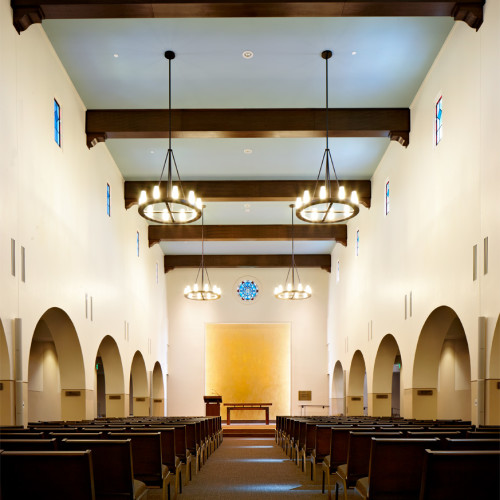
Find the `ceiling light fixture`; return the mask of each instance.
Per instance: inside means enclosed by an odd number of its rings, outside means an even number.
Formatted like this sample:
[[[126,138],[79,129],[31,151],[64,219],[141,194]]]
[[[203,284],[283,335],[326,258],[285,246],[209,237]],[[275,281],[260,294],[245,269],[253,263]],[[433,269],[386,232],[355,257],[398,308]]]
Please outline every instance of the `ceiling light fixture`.
[[[321,55],[326,63],[326,148],[324,152],[314,191],[312,195],[306,189],[302,198],[298,197],[296,203],[296,214],[298,218],[306,222],[315,223],[335,223],[348,220],[359,213],[359,203],[356,191],[352,191],[350,200],[346,198],[345,187],[340,185],[335,169],[329,147],[328,99],[328,60],[332,55],[332,51],[324,50]],[[333,176],[337,187],[337,194],[333,192],[331,180]],[[323,168],[325,164],[324,179],[321,186],[319,181]]]
[[[184,295],[187,299],[199,301],[207,301],[216,300],[221,297],[221,289],[215,285],[212,286],[210,280],[204,261],[204,224],[203,211],[205,207],[204,205],[202,208],[202,253],[200,266],[199,266],[195,282],[192,288],[188,285],[184,290]]]
[[[160,176],[159,182],[154,187],[151,198],[148,196],[145,190],[141,191],[139,199],[139,206],[138,210],[140,215],[150,221],[165,225],[171,225],[191,223],[199,219],[202,213],[202,203],[201,198],[196,198],[194,191],[189,191],[187,199],[185,197],[178,169],[171,145],[172,139],[172,118],[171,95],[171,62],[175,57],[174,51],[165,51],[165,57],[169,63],[169,140],[168,149]],[[173,184],[172,171],[172,162],[175,169],[179,186]],[[167,165],[167,177],[166,182],[162,183],[163,174]]]
[[[253,58],[254,54],[253,52],[249,50],[244,50],[242,54],[243,58],[248,59],[249,59]]]
[[[292,217],[292,261],[286,277],[284,286],[280,285],[274,289],[274,294],[276,298],[284,300],[298,300],[310,298],[312,294],[312,291],[309,285],[303,286],[301,282],[299,274],[295,264],[294,249],[294,217],[293,210],[296,206],[292,204],[290,205]]]

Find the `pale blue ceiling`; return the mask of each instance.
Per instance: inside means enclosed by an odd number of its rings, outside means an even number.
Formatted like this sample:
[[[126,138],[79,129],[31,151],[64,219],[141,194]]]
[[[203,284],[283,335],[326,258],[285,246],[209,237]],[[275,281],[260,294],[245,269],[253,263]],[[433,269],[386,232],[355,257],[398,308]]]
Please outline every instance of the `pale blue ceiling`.
[[[453,19],[446,17],[392,18],[278,18],[47,20],[42,25],[87,108],[92,109],[148,108],[165,109],[168,105],[168,64],[164,57],[165,50],[175,50],[176,57],[172,64],[172,100],[174,108],[280,108],[325,107],[325,65],[319,54],[326,48],[335,53],[329,64],[330,107],[408,107],[453,25]],[[324,148],[324,139],[177,139],[172,142],[182,179],[226,180],[303,179],[316,178]],[[165,156],[167,141],[163,139],[115,140],[96,147],[108,147],[125,180],[158,179]],[[332,156],[340,179],[370,179],[390,142],[387,138],[338,138],[331,141]],[[208,224],[290,224],[289,203],[253,203],[247,212],[243,203],[207,203],[206,220]],[[288,253],[290,245],[285,242],[215,242],[207,245],[207,253]],[[166,253],[200,253],[200,243],[162,243]],[[333,245],[327,242],[298,242],[298,253],[329,253]],[[255,55],[250,61],[242,58],[243,50],[252,50]],[[252,149],[252,154],[244,154],[243,149]]]

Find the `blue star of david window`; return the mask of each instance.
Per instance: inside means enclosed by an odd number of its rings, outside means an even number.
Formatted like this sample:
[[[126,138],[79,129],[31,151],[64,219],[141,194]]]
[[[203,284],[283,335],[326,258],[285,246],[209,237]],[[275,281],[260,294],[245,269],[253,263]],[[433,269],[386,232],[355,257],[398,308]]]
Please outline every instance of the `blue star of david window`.
[[[237,292],[242,301],[249,301],[254,300],[257,295],[259,291],[257,284],[253,281],[249,280],[245,280],[240,283],[237,289]]]

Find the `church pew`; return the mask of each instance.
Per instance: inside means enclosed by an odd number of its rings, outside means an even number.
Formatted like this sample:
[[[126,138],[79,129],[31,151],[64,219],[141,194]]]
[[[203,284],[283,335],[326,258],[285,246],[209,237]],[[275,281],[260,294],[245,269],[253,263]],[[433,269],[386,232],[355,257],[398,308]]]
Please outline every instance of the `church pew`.
[[[122,433],[108,432],[108,439],[131,439],[134,478],[143,482],[149,487],[158,487],[162,489],[162,500],[170,497],[170,484],[173,478],[167,467],[162,464],[161,449],[161,434],[157,432],[155,433],[136,432]]]
[[[0,454],[0,489],[3,500],[35,499],[40,500],[95,500],[92,460],[90,451],[69,452],[63,451],[42,451],[38,452],[4,451]]]
[[[468,439],[500,439],[500,431],[482,431],[480,432],[468,431],[465,437]]]
[[[483,450],[479,451],[440,451],[426,450],[425,452],[419,500],[443,500],[500,498],[500,483],[499,479],[500,463],[500,451]]]
[[[43,432],[10,432],[8,433],[1,433],[0,436],[1,438],[16,439],[47,439],[48,435],[47,437]]]
[[[371,446],[371,441],[373,437],[386,438],[403,438],[402,432],[374,431],[367,431],[363,430],[362,432],[356,431],[348,431],[347,451],[343,458],[347,458],[345,462],[337,466],[332,478],[336,488],[336,500],[338,499],[338,487],[339,483],[343,485],[344,498],[347,500],[347,488],[355,486],[357,480],[369,475],[369,469]],[[328,498],[331,498],[330,474],[328,477]],[[334,449],[340,442],[332,446]],[[332,434],[332,445],[334,439]]]
[[[500,450],[500,439],[461,439],[445,438],[443,448],[450,451],[471,450]]]
[[[7,451],[57,451],[57,444],[56,439],[14,439],[6,438],[5,439],[3,435],[0,439],[0,449]]]
[[[49,438],[55,438],[59,444],[63,439],[69,438],[67,439],[87,439],[91,440],[102,439],[104,436],[103,432],[89,433],[91,432],[83,433],[77,433],[55,432],[49,432]]]
[[[331,435],[331,425],[318,425],[316,428],[316,436],[314,448],[310,455],[310,459],[309,463],[311,468],[310,477],[312,481],[316,481],[316,465],[321,464],[326,456],[330,453]]]
[[[61,449],[68,451],[78,451],[91,450],[92,454],[96,500],[112,500],[118,498],[133,500],[143,500],[147,498],[147,491],[145,483],[134,479],[132,470],[132,451],[130,439],[123,440],[105,439],[65,439],[60,444]]]
[[[369,471],[369,475],[360,479],[356,482],[355,489],[363,499],[378,500],[392,498],[400,500],[417,500],[419,495],[425,449],[434,449],[440,446],[439,439],[435,438],[423,439],[417,439],[399,438],[395,439],[377,438],[372,438]]]

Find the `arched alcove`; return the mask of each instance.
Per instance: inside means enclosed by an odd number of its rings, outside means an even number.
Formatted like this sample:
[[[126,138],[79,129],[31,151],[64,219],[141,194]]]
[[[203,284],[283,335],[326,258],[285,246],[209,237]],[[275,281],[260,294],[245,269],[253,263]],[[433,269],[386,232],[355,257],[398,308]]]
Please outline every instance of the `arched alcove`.
[[[2,322],[0,321],[0,382],[1,386],[0,391],[0,425],[13,425],[15,422],[15,407],[14,403],[15,391],[15,386],[13,376],[11,372],[11,365],[6,337]]]
[[[334,367],[332,380],[331,397],[331,415],[345,415],[346,411],[345,392],[345,382],[344,371],[340,360],[337,361]]]
[[[368,395],[369,416],[391,416],[400,412],[400,376],[401,360],[399,347],[394,336],[389,333],[383,337],[378,348],[375,360],[372,383],[372,390]]]
[[[163,374],[160,363],[156,362],[154,366],[152,378],[153,390],[152,389],[153,397],[153,416],[165,416],[164,403],[164,399],[165,395],[164,390],[164,385]]]
[[[45,312],[39,320],[34,331],[31,344],[28,366],[28,421],[49,420],[80,420],[86,418],[86,402],[85,375],[82,351],[76,330],[69,316],[60,308],[51,308]]]
[[[485,391],[486,391],[486,409],[486,418],[485,423],[488,425],[500,425],[500,316],[499,314],[494,332],[489,359],[488,368],[488,372]]]
[[[104,411],[105,416],[110,417],[122,417],[126,416],[125,407],[125,386],[122,361],[117,343],[111,336],[107,335],[102,340],[99,346],[96,357],[96,373],[97,403],[98,413]]]
[[[149,399],[147,375],[146,366],[142,354],[137,350],[132,361],[130,375],[130,413],[135,416],[149,416]]]
[[[348,384],[346,410],[347,415],[352,416],[354,415],[359,416],[364,415],[364,410],[367,406],[367,402],[365,394],[365,385],[366,367],[364,357],[360,350],[357,350],[353,356],[349,372],[349,380]]]
[[[412,417],[420,419],[455,419],[459,418],[467,420],[471,419],[470,358],[468,346],[463,325],[454,310],[446,306],[441,306],[433,311],[426,320],[420,334],[416,350],[413,368],[413,385],[411,397]]]

